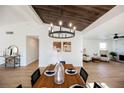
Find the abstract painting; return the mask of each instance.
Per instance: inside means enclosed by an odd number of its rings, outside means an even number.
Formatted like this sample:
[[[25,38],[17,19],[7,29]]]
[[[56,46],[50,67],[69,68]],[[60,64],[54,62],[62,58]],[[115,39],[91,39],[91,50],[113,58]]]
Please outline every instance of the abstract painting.
[[[63,51],[66,52],[71,52],[71,42],[63,42]]]

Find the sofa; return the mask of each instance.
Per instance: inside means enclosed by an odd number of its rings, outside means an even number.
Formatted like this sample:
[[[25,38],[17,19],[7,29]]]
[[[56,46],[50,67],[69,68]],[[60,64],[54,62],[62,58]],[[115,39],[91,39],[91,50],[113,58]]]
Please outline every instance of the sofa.
[[[109,58],[107,55],[101,55],[100,60],[105,62],[109,62],[110,59]]]
[[[109,62],[110,59],[108,55],[108,51],[106,50],[100,50],[100,61]]]
[[[92,59],[89,55],[83,54],[83,61],[86,62],[90,62]]]

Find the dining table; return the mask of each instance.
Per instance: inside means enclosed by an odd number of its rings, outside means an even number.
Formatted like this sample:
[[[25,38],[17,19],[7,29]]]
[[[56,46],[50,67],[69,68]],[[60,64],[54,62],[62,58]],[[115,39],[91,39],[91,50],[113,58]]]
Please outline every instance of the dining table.
[[[68,88],[73,85],[76,84],[78,84],[82,86],[85,86],[85,82],[84,81],[81,77],[79,73],[72,75],[71,75],[64,73],[64,83],[62,84],[56,84],[54,80],[54,76],[47,76],[43,73],[47,70],[54,70],[55,66],[56,65],[50,64],[52,65],[47,66],[44,70],[40,77],[36,82],[33,87],[34,88]],[[76,70],[74,66],[71,64],[63,64],[64,70],[67,69],[75,69]]]

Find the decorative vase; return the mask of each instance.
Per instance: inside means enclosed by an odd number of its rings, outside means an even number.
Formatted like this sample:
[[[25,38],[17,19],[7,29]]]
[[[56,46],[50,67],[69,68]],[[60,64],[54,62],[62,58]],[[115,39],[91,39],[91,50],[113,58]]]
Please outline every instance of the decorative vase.
[[[60,84],[64,83],[64,68],[62,64],[63,63],[57,63],[55,67],[55,73],[54,80],[56,84]]]

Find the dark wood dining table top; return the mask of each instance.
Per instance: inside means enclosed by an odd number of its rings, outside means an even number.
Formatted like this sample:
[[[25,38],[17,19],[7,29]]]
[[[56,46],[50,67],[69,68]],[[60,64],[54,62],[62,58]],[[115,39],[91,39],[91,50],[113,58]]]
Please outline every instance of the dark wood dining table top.
[[[69,75],[65,73],[64,78],[64,83],[62,84],[56,84],[54,81],[54,76],[48,76],[44,75],[44,71],[47,70],[53,70],[55,66],[56,65],[51,65],[47,66],[43,72],[40,77],[34,85],[33,87],[36,88],[68,88],[72,85],[77,84],[83,85],[81,86],[85,85],[85,83],[81,77],[80,77],[79,73],[78,73],[74,75]],[[63,67],[64,65],[64,69],[75,69],[73,65],[71,64],[64,64]]]

